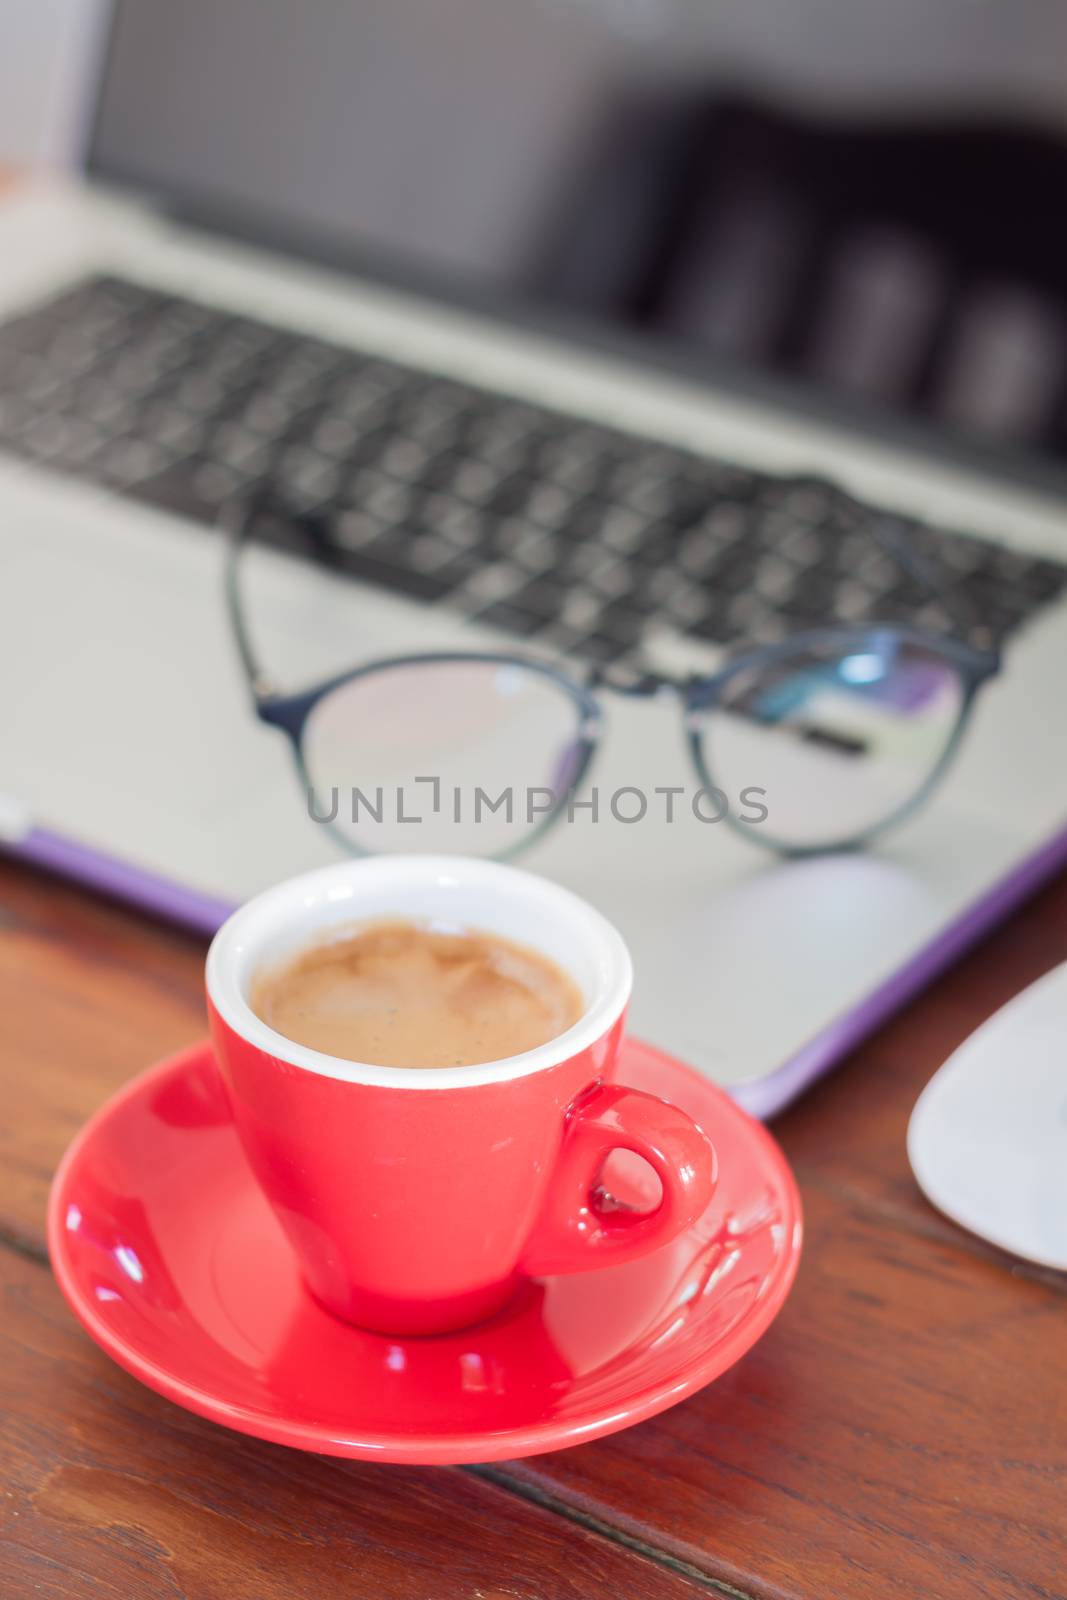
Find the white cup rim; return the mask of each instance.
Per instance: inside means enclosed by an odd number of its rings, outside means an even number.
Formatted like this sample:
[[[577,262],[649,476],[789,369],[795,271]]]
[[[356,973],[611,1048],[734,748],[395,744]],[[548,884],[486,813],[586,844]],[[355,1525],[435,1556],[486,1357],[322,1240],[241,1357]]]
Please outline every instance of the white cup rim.
[[[235,911],[218,930],[207,953],[206,974],[207,995],[220,1018],[238,1036],[267,1055],[310,1073],[354,1084],[421,1090],[459,1088],[513,1080],[549,1069],[583,1052],[604,1037],[624,1013],[632,987],[632,962],[622,937],[606,918],[578,896],[548,880],[506,864],[460,856],[412,854],[353,859],[293,877],[258,894]],[[280,938],[288,951],[302,949],[331,924],[342,927],[389,913],[389,891],[414,893],[420,887],[444,895],[469,893],[472,908],[494,896],[513,907],[526,906],[531,917],[550,917],[583,946],[585,1007],[575,1025],[546,1043],[520,1054],[477,1065],[435,1068],[381,1066],[332,1056],[292,1041],[269,1026],[253,1010],[246,995],[250,973],[271,960],[270,951]],[[483,928],[487,922],[472,909],[467,926]],[[509,930],[507,936],[536,946],[536,941]],[[572,971],[565,958],[559,964]]]

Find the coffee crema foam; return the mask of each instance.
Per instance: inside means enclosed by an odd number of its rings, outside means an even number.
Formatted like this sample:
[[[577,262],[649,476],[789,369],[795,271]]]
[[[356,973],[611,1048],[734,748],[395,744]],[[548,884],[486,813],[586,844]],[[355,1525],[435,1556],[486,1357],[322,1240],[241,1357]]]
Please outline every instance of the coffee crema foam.
[[[446,932],[405,920],[383,920],[363,925],[308,947],[285,962],[254,976],[251,1007],[268,1026],[287,1038],[319,1052],[349,1060],[390,1067],[442,1068],[483,1064],[526,1052],[562,1034],[579,1020],[585,1006],[575,982],[549,957],[498,935],[477,930]]]

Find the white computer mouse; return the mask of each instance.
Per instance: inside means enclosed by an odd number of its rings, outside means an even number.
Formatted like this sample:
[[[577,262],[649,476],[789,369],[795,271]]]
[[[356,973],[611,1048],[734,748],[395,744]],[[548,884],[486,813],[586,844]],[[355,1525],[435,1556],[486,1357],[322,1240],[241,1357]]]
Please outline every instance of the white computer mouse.
[[[928,1199],[957,1223],[1012,1253],[1045,1266],[1067,1270],[1067,962],[1024,990],[977,1029],[952,1055],[925,1088],[912,1113],[908,1133],[908,1154],[915,1177]]]

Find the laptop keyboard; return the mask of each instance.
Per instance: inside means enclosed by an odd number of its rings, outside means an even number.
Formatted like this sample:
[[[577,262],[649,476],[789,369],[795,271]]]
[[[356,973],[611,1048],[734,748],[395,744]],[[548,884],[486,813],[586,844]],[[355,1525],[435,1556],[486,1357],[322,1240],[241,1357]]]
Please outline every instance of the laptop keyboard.
[[[0,448],[210,525],[234,495],[261,489],[295,514],[264,521],[264,537],[303,554],[317,551],[353,577],[478,618],[531,644],[602,663],[641,664],[658,634],[715,646],[774,639],[835,620],[893,620],[1002,640],[1067,588],[1067,566],[896,516],[891,520],[925,572],[936,568],[943,603],[870,534],[873,511],[837,496],[831,486],[780,479],[111,277],[96,277],[0,326]]]

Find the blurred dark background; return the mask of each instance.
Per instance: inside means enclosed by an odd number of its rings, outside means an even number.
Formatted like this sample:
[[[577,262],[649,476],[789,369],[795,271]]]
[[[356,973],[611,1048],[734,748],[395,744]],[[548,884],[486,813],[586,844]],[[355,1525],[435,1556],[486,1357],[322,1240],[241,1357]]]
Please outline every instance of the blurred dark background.
[[[687,102],[622,105],[604,127],[582,178],[567,198],[543,258],[541,282],[557,297],[739,363],[759,366],[947,423],[1067,454],[1067,142],[1058,135],[998,119],[826,120],[708,91]]]
[[[1067,450],[1067,9],[1057,0],[902,0],[881,8],[839,0],[459,0],[227,0],[126,0],[117,7],[110,74],[91,144],[93,165],[102,176],[169,194],[177,211],[464,295],[580,314],[594,327],[636,332],[715,369],[772,374],[873,416],[906,416],[999,450],[1063,459]]]

